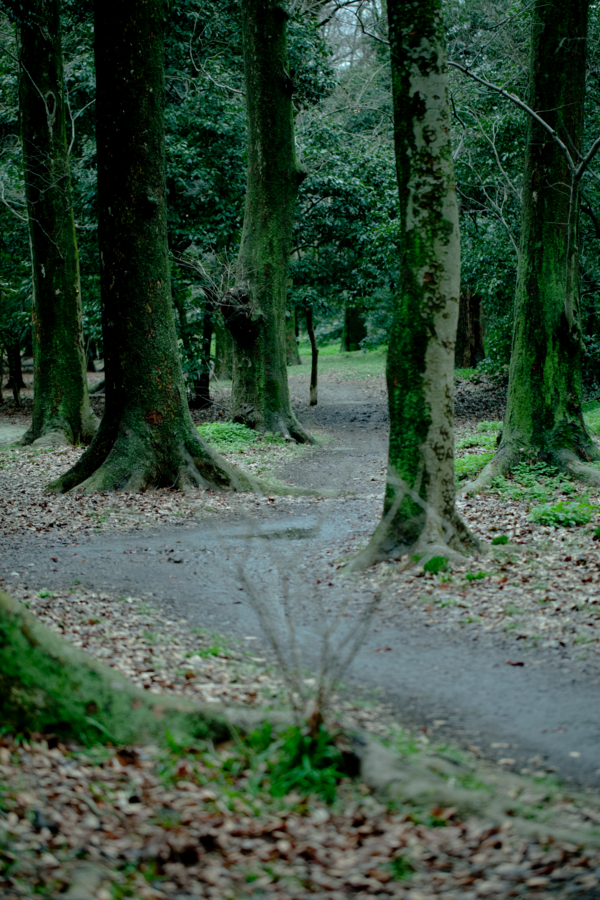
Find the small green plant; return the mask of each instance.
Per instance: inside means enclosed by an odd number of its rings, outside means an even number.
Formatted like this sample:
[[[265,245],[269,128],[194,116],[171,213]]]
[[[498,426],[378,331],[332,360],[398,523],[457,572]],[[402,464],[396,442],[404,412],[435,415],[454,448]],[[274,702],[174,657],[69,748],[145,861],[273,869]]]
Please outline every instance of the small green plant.
[[[50,591],[46,590],[42,590],[39,594],[38,596],[41,598],[45,598],[52,597],[52,593]]]
[[[509,539],[506,535],[501,535],[493,538],[491,543],[496,546],[500,545],[504,545],[508,543]]]
[[[197,651],[196,655],[202,658],[214,657],[218,657],[226,654],[226,649],[218,644],[214,644],[211,646],[206,648],[202,648]]]
[[[424,564],[423,568],[425,572],[432,574],[437,574],[447,569],[449,560],[448,558],[441,556],[434,556]]]
[[[476,454],[471,454],[461,457],[455,459],[455,475],[458,482],[462,481],[468,478],[474,477],[479,474],[495,454],[495,450],[489,450]]]
[[[529,515],[530,521],[546,526],[565,527],[570,527],[587,524],[591,518],[595,508],[585,501],[561,501],[554,504],[546,503],[534,508]]]
[[[273,744],[273,752],[267,762],[267,773],[269,777],[271,794],[276,797],[282,797],[294,790],[302,794],[317,794],[329,804],[335,800],[338,780],[344,776],[344,766],[342,753],[335,745],[334,738],[322,725],[315,736],[298,727],[292,727],[286,730],[279,741]],[[254,752],[264,755],[274,736],[269,723],[249,737],[249,742]]]
[[[479,571],[476,573],[466,573],[465,578],[470,581],[480,580],[486,577],[488,574],[487,572]]]
[[[406,856],[398,855],[389,864],[393,874],[393,878],[397,880],[407,880],[411,877],[415,870],[415,868],[411,861]]]

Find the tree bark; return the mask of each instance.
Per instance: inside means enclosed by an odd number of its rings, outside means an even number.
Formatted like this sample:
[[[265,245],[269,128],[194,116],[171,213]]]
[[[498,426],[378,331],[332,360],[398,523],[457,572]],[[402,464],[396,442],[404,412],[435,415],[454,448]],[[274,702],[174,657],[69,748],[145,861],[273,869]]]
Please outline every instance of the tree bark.
[[[32,424],[23,439],[23,443],[89,443],[97,427],[89,402],[82,328],[81,292],[66,136],[59,0],[35,0],[27,18],[19,27],[19,95],[25,183],[32,260],[33,304],[34,402]]]
[[[311,346],[311,368],[310,393],[309,406],[315,406],[318,402],[318,347],[314,328],[313,315],[313,310],[312,306],[306,306],[306,317],[307,331]]]
[[[344,322],[341,341],[342,350],[346,352],[354,352],[360,350],[360,343],[367,335],[367,330],[364,318],[364,312],[361,307],[353,306],[347,306],[344,311]]]
[[[234,362],[232,396],[232,418],[259,430],[283,434],[300,442],[311,442],[311,438],[298,422],[292,410],[287,379],[285,340],[285,310],[294,210],[299,184],[304,176],[295,153],[292,95],[294,88],[288,70],[286,39],[287,14],[281,0],[242,0],[242,27],[248,132],[248,178],[243,228],[234,289],[226,296],[222,309],[234,343]]]
[[[88,490],[126,489],[139,490],[163,486],[186,488],[196,486],[249,489],[252,482],[223,460],[201,440],[191,420],[179,356],[172,307],[167,238],[165,173],[163,31],[165,9],[162,0],[135,0],[112,7],[98,0],[95,4],[96,117],[97,131],[99,242],[101,269],[102,324],[105,354],[105,411],[98,434],[77,465],[51,487],[62,492],[79,485]]]
[[[199,409],[204,409],[211,405],[210,391],[211,357],[211,347],[213,331],[213,312],[214,306],[213,302],[207,299],[205,304],[203,316],[202,351],[202,370],[193,381],[194,392],[193,396],[190,400],[190,408]]]
[[[297,336],[297,315],[295,306],[291,305],[286,311],[285,316],[286,348],[286,360],[288,366],[294,366],[303,364],[299,352]]]
[[[460,291],[458,323],[455,352],[455,368],[475,368],[485,355],[483,325],[481,314],[481,297],[469,289]]]
[[[218,378],[227,379],[232,379],[233,363],[233,344],[231,335],[228,329],[221,324],[215,324],[216,337],[215,362],[215,374]]]
[[[387,380],[390,423],[388,476],[382,520],[369,546],[352,566],[360,567],[385,557],[399,557],[408,553],[430,557],[474,550],[478,545],[456,512],[453,449],[454,354],[460,283],[460,239],[450,140],[449,92],[442,15],[442,0],[420,0],[419,4],[388,0],[394,115],[395,148],[402,232],[401,270],[387,357]]]
[[[600,483],[600,473],[584,463],[600,459],[600,453],[586,431],[582,415],[582,331],[579,289],[579,238],[580,182],[574,179],[563,152],[545,129],[529,117],[522,202],[520,253],[515,304],[515,315],[506,412],[499,451],[470,489],[476,489],[521,460],[541,459],[592,482]],[[582,150],[583,138],[588,0],[536,0],[532,13],[529,105],[555,130],[577,159]]]

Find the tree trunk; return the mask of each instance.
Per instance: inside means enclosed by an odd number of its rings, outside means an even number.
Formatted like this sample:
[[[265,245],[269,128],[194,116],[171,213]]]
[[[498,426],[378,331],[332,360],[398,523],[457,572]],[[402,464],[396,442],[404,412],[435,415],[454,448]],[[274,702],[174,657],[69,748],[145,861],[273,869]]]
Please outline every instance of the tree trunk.
[[[481,314],[481,297],[469,289],[460,291],[458,323],[455,352],[455,368],[475,368],[485,355],[483,325]]]
[[[295,306],[291,305],[286,311],[285,315],[286,345],[286,351],[287,365],[292,366],[301,365],[302,363],[299,352],[297,336],[297,316]]]
[[[211,301],[207,299],[204,310],[203,319],[202,352],[202,370],[193,381],[194,391],[193,397],[190,400],[190,408],[199,409],[203,409],[211,406],[210,389],[211,359],[211,347],[213,331],[213,313],[214,305]]]
[[[281,0],[242,0],[242,24],[248,132],[248,177],[243,229],[234,289],[226,296],[222,309],[234,342],[234,361],[232,399],[232,418],[259,430],[283,434],[300,442],[311,442],[311,438],[298,422],[292,410],[287,379],[285,341],[285,312],[294,209],[299,185],[303,177],[295,152],[292,96],[294,88],[289,74],[286,41],[286,12]]]
[[[0,406],[2,406],[4,402],[3,393],[3,388],[4,366],[4,349],[1,343],[0,346]]]
[[[99,0],[95,3],[96,120],[97,132],[99,236],[106,386],[105,412],[98,433],[79,463],[51,487],[62,492],[78,485],[90,490],[124,489],[139,490],[162,486],[185,488],[195,486],[250,488],[252,482],[203,443],[193,425],[188,407],[173,318],[167,240],[164,131],[163,0],[135,0],[112,7]]]
[[[514,328],[506,413],[499,451],[470,489],[477,489],[524,458],[528,460],[541,459],[592,482],[600,483],[600,472],[581,461],[600,460],[600,453],[586,431],[582,415],[582,333],[579,291],[579,231],[580,189],[560,148],[544,128],[529,117],[522,202],[520,254],[517,278]],[[530,106],[555,130],[577,160],[582,150],[588,16],[588,0],[536,0],[532,14],[532,34],[530,68]]]
[[[4,726],[16,731],[53,733],[80,741],[111,741],[116,745],[164,741],[167,732],[182,741],[211,738],[221,740],[230,737],[231,729],[224,714],[197,706],[181,697],[159,696],[138,688],[112,668],[105,666],[40,623],[19,603],[0,590],[0,720]]]
[[[360,343],[367,335],[367,330],[364,318],[364,312],[361,307],[353,307],[347,306],[344,311],[344,322],[341,341],[341,347],[344,352],[354,352],[360,350]]]
[[[19,95],[25,183],[32,259],[33,303],[34,406],[32,424],[23,439],[23,443],[89,443],[98,425],[89,404],[83,336],[80,281],[66,138],[59,0],[35,0],[29,15],[19,29]]]
[[[314,327],[313,316],[313,310],[312,306],[306,306],[306,318],[307,330],[311,346],[311,367],[310,396],[309,405],[313,406],[317,405],[318,399],[317,389],[318,373],[318,349]]]
[[[16,338],[8,338],[5,342],[7,361],[8,375],[9,375],[6,387],[12,391],[15,404],[19,409],[21,407],[20,390],[26,387],[22,373],[20,341]]]
[[[390,421],[388,478],[382,519],[369,546],[351,567],[360,567],[382,558],[413,554],[450,556],[452,551],[471,551],[478,545],[456,512],[453,449],[454,346],[457,326],[460,279],[460,239],[450,140],[449,91],[445,55],[442,0],[422,0],[418,5],[397,0],[388,0],[396,158],[402,232],[401,270],[387,357],[387,380]]]
[[[215,324],[216,339],[215,360],[215,374],[218,378],[227,379],[232,379],[233,363],[233,343],[231,335],[228,329],[221,324]]]

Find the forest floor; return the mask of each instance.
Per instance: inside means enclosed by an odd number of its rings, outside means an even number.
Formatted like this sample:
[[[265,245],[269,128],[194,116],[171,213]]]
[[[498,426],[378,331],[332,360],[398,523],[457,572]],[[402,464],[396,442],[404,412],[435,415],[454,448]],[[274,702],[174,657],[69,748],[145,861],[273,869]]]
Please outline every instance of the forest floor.
[[[237,568],[240,564],[258,593],[272,600],[274,624],[283,631],[282,577],[291,571],[299,642],[311,688],[328,622],[339,615],[333,653],[342,649],[354,622],[377,599],[369,633],[332,704],[337,720],[385,739],[411,768],[413,785],[444,763],[453,767],[426,796],[411,794],[389,804],[355,779],[342,781],[334,805],[301,792],[275,799],[269,791],[269,761],[242,744],[193,754],[180,747],[108,749],[0,737],[0,874],[3,897],[52,896],[71,884],[72,897],[302,897],[391,896],[417,900],[488,897],[598,897],[600,837],[581,830],[600,820],[598,736],[600,556],[594,532],[600,520],[596,494],[543,469],[525,470],[458,505],[470,526],[488,545],[488,553],[434,574],[384,563],[359,576],[342,576],[338,567],[367,542],[379,517],[385,479],[387,414],[382,354],[322,355],[319,406],[308,408],[308,365],[289,369],[292,396],[299,416],[321,442],[318,447],[299,447],[267,439],[249,441],[226,426],[204,432],[227,457],[257,474],[304,487],[342,489],[343,496],[244,496],[160,491],[142,495],[47,495],[43,486],[77,459],[80,450],[15,448],[9,445],[27,424],[28,410],[5,404],[0,417],[0,585],[61,634],[151,690],[183,693],[208,703],[243,704],[262,709],[285,707],[285,683]],[[457,472],[462,479],[475,474],[492,452],[504,405],[503,385],[460,378],[457,385]],[[448,784],[504,803],[502,810],[452,803]],[[215,390],[216,404],[199,422],[226,422],[228,389],[226,381]]]

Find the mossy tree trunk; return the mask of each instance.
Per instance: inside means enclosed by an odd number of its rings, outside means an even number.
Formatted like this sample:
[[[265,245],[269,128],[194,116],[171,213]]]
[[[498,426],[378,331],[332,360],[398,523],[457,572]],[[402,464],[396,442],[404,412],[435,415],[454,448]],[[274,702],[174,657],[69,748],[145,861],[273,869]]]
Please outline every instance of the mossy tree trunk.
[[[481,297],[470,289],[460,291],[459,313],[455,352],[455,367],[460,368],[475,368],[485,355],[483,323],[481,313]]]
[[[354,352],[359,350],[361,341],[367,336],[367,331],[364,312],[362,308],[358,306],[347,306],[344,311],[344,321],[341,340],[341,347],[344,352]]]
[[[66,136],[59,0],[33,0],[27,18],[19,25],[19,99],[25,182],[32,260],[33,296],[34,401],[32,425],[23,439],[24,443],[89,443],[96,429],[97,422],[90,409],[83,341],[80,279]]]
[[[311,346],[311,370],[310,389],[309,406],[315,406],[318,402],[318,348],[314,326],[313,309],[311,305],[306,305],[306,322],[308,335]]]
[[[63,492],[79,485],[89,490],[125,489],[140,490],[161,486],[178,487],[209,486],[248,488],[251,483],[210,449],[199,437],[190,416],[179,356],[172,307],[167,239],[165,174],[163,32],[165,8],[162,0],[131,0],[113,7],[99,0],[95,4],[96,115],[98,159],[98,203],[103,341],[105,352],[105,412],[95,439],[76,466],[50,487]]]
[[[190,408],[197,409],[203,409],[211,406],[210,389],[211,365],[211,346],[214,327],[213,323],[214,307],[214,302],[207,296],[205,303],[203,314],[202,349],[202,369],[193,380],[193,395],[190,399]]]
[[[214,325],[216,335],[215,350],[215,374],[218,378],[229,379],[232,377],[233,365],[233,343],[231,335],[228,329],[222,324],[218,322]]]
[[[285,313],[294,210],[298,188],[303,176],[295,151],[292,100],[294,87],[289,74],[286,41],[287,12],[281,0],[242,0],[242,24],[248,134],[248,177],[243,229],[234,287],[226,297],[222,309],[234,342],[234,361],[232,399],[233,418],[259,430],[284,434],[300,442],[310,442],[311,438],[297,421],[291,407],[286,368]]]
[[[499,451],[474,484],[475,489],[521,460],[540,459],[600,484],[600,473],[584,463],[600,458],[600,453],[586,431],[582,415],[582,333],[579,288],[579,226],[581,166],[578,171],[559,143],[538,120],[529,116],[523,189],[520,249],[515,306],[515,316],[506,413]],[[581,159],[583,138],[588,0],[536,0],[532,13],[529,107],[554,131],[574,160]]]
[[[460,245],[457,202],[450,144],[449,90],[445,54],[442,0],[420,0],[419,4],[388,0],[396,158],[402,231],[401,270],[387,357],[387,380],[390,423],[388,479],[382,519],[369,546],[354,562],[355,568],[385,557],[399,557],[408,553],[429,557],[473,550],[478,545],[456,512],[453,451],[454,355],[460,283]]]
[[[302,365],[302,361],[299,354],[298,339],[297,312],[294,305],[289,305],[286,310],[285,317],[286,347],[286,360],[288,366]]]

